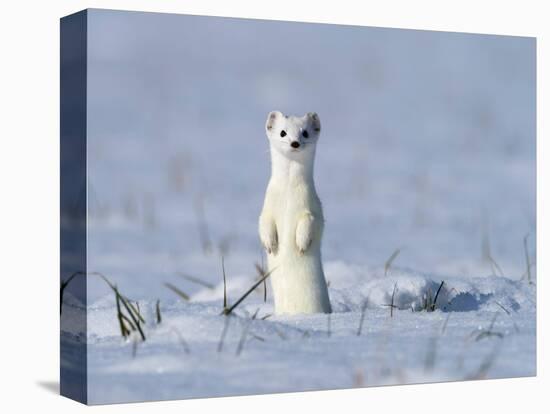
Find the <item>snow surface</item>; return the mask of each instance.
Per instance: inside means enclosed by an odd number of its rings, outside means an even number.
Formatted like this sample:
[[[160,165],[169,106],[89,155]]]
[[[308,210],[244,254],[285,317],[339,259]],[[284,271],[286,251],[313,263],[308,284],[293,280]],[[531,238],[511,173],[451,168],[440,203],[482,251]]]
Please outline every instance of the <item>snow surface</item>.
[[[113,295],[105,297],[88,307],[89,402],[117,402],[299,391],[395,384],[535,375],[535,289],[533,285],[496,276],[464,279],[460,277],[447,279],[438,298],[441,308],[433,312],[412,311],[422,297],[440,285],[439,277],[396,268],[385,277],[383,269],[358,269],[339,263],[329,263],[326,274],[331,278],[330,296],[335,311],[332,315],[294,316],[272,316],[272,304],[263,302],[263,290],[261,286],[238,307],[233,316],[221,316],[223,284],[197,291],[190,302],[169,300],[161,304],[161,323],[156,322],[155,302],[140,301],[140,310],[146,320],[146,341],[142,342],[135,333],[128,341],[121,339]],[[251,286],[251,278],[230,278],[228,294],[233,301]],[[69,299],[64,318],[83,310]],[[392,316],[389,307],[393,285],[397,285]],[[366,303],[360,336],[358,334],[362,310]],[[222,343],[221,339],[227,322],[227,331]]]
[[[63,347],[74,351],[85,339],[88,343],[89,403],[99,403],[312,390],[406,383],[536,375],[535,149],[535,40],[524,38],[206,18],[91,10],[89,17],[88,104],[88,269],[105,274],[128,297],[139,302],[145,321],[146,342],[121,338],[113,292],[97,276],[88,276],[87,337],[78,331],[82,299],[66,293],[63,315]],[[275,108],[287,113],[319,112],[323,127],[316,160],[316,182],[326,219],[322,252],[334,315],[324,315],[262,318],[272,312],[271,297],[263,303],[263,286],[251,294],[229,318],[221,315],[223,293],[221,259],[224,255],[230,304],[243,294],[257,278],[254,263],[263,263],[256,226],[269,174],[269,153],[263,127],[267,113]],[[434,313],[422,310],[425,297],[433,296],[444,280]],[[186,303],[165,286],[168,281],[192,297]],[[524,238],[528,233],[527,244],[533,283],[527,283]],[[212,284],[213,290],[187,280],[182,273]],[[160,299],[162,323],[155,323],[155,304]],[[229,324],[222,351],[217,350],[227,319]],[[396,249],[401,249],[386,272],[384,264]],[[363,332],[357,335],[362,310],[366,303]],[[62,363],[69,371],[75,362],[70,357]],[[244,331],[246,335],[239,356],[237,352]],[[64,263],[67,275],[77,270]]]

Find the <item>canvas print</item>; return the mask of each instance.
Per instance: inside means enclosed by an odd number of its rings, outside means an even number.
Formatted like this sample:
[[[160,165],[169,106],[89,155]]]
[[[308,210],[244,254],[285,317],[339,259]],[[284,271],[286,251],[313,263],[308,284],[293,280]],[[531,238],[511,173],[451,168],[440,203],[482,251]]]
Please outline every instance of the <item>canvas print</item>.
[[[244,395],[529,376],[536,375],[536,89],[535,38],[89,9],[61,19],[61,393],[89,404]]]

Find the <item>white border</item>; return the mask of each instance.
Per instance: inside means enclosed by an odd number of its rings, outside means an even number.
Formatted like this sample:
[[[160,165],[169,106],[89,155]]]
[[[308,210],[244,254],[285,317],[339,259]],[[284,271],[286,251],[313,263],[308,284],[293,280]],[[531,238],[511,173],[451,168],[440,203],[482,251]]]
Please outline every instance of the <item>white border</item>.
[[[59,141],[58,102],[59,17],[89,7],[333,23],[530,36],[537,36],[538,62],[538,212],[548,203],[548,190],[541,185],[548,179],[548,146],[542,138],[549,135],[548,121],[541,114],[549,114],[550,32],[544,1],[412,0],[375,2],[340,0],[332,2],[287,0],[254,1],[234,0],[148,0],[58,0],[54,2],[42,1],[5,1],[1,3],[0,20],[0,170],[0,306],[1,311],[0,368],[2,383],[0,402],[5,412],[35,410],[59,412],[80,412],[84,407],[49,392],[38,383],[56,381],[58,371],[58,248]],[[548,307],[543,299],[548,292],[544,276],[550,270],[544,252],[548,250],[548,219],[538,214],[538,378],[394,387],[308,393],[106,406],[94,409],[103,412],[203,412],[253,412],[258,413],[311,411],[392,412],[403,410],[411,413],[430,411],[450,413],[487,412],[500,413],[540,412],[546,408],[545,392],[549,390],[548,359],[544,352],[548,331]]]

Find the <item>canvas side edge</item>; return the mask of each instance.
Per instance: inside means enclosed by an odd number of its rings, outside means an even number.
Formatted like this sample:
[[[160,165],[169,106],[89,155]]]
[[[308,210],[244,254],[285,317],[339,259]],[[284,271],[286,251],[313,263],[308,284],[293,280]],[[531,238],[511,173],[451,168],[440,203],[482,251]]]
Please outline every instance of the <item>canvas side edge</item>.
[[[60,26],[60,264],[60,391],[61,395],[86,404],[88,399],[87,380],[87,282],[86,278],[87,266],[87,161],[86,157],[87,135],[87,11],[85,10],[60,19]]]

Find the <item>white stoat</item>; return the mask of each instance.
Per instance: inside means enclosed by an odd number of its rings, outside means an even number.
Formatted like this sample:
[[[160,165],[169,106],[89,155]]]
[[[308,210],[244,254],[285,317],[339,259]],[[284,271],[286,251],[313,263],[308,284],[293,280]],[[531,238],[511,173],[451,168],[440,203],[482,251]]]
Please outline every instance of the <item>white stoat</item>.
[[[276,314],[322,313],[331,313],[331,307],[321,259],[321,243],[324,221],[321,203],[315,189],[313,174],[316,145],[321,129],[319,117],[316,113],[309,113],[302,117],[286,116],[277,110],[268,114],[266,125],[266,132],[270,145],[272,172],[267,189],[263,208],[259,220],[259,232],[261,241],[267,252],[272,287]]]

